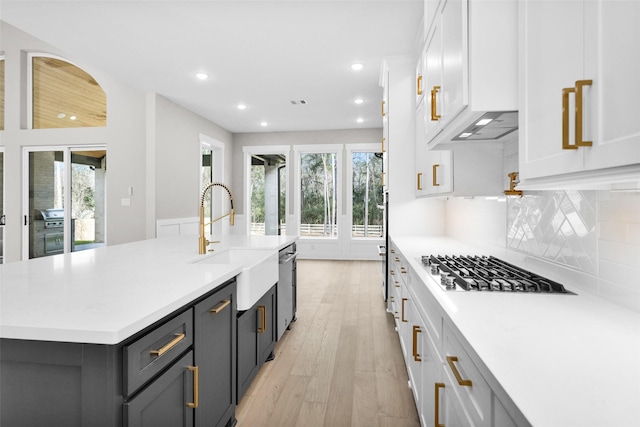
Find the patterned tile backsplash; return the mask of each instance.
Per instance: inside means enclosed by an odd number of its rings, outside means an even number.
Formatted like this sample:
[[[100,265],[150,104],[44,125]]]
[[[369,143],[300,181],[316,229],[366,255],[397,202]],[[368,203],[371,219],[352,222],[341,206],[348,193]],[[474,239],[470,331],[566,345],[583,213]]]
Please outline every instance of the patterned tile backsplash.
[[[523,198],[509,197],[505,203],[503,198],[497,201],[483,198],[449,198],[446,203],[446,235],[471,243],[485,243],[504,248],[583,273],[582,277],[586,277],[584,289],[620,305],[640,312],[640,192],[589,191],[526,191]]]
[[[507,248],[527,253],[551,261],[575,268],[588,273],[596,274],[598,264],[596,223],[597,202],[596,191],[542,191],[538,192],[527,192],[523,198],[513,197],[508,198],[507,211],[507,229],[506,244]]]

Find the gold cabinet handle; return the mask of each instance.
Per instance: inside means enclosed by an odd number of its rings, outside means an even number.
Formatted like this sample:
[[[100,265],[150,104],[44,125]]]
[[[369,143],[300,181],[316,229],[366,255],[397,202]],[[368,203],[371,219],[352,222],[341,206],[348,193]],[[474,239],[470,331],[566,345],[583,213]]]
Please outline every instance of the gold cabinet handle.
[[[258,306],[258,311],[260,311],[261,315],[260,314],[261,326],[257,328],[259,329],[256,331],[259,333],[264,333],[266,330],[266,322],[267,324],[266,315],[266,306]]]
[[[394,318],[397,319],[399,318],[397,311],[394,311]]]
[[[440,165],[438,164],[434,164],[432,167],[432,184],[435,188],[436,187],[441,185],[437,182],[437,171]]]
[[[472,381],[463,379],[462,378],[458,370],[454,364],[454,362],[458,362],[458,358],[455,356],[447,356],[446,358],[449,365],[459,385],[464,386],[472,386]]]
[[[440,120],[441,116],[437,114],[437,109],[436,96],[439,91],[442,88],[439,86],[434,86],[432,90],[431,91],[431,120],[434,121]]]
[[[404,267],[400,267],[400,272],[404,274],[408,273],[407,272],[406,268]]]
[[[394,281],[394,285],[396,288],[400,288],[400,285],[398,281]]]
[[[402,298],[401,305],[401,321],[406,323],[407,321],[405,318],[405,302],[409,299],[405,298]]]
[[[569,143],[569,94],[575,92],[575,88],[563,88],[562,91],[562,150],[573,149],[578,149],[578,145],[573,145]]]
[[[228,306],[230,305],[231,301],[232,300],[223,300],[215,307],[211,309],[210,308],[210,313],[215,314],[217,314],[223,310]]]
[[[414,325],[413,328],[413,357],[416,362],[421,362],[422,360],[420,354],[419,354],[417,349],[418,341],[418,335],[421,331],[419,326]]]
[[[394,257],[394,261],[397,262],[401,261],[400,260],[399,257]]]
[[[386,174],[387,173],[383,172],[381,174],[381,180],[383,188],[385,185],[386,187],[386,182],[385,178]]]
[[[578,147],[583,146],[592,146],[592,141],[582,141],[583,133],[583,113],[582,109],[583,87],[592,85],[592,80],[577,80],[575,87],[576,98],[575,115],[575,142]]]
[[[188,366],[188,370],[193,372],[193,402],[188,402],[187,405],[188,408],[194,409],[198,408],[199,404],[199,375],[198,366]]]
[[[385,107],[386,101],[383,100],[381,104],[381,114],[383,117],[386,116]]]
[[[180,342],[185,339],[186,335],[185,333],[178,333],[180,334],[175,334],[175,337],[168,343],[164,346],[157,350],[152,350],[151,349],[150,354],[154,356],[161,356],[174,347]]]
[[[381,141],[381,146],[382,150],[381,151],[382,153],[386,152],[385,147],[385,142],[386,138],[383,137]]]
[[[418,75],[417,78],[417,95],[422,95],[423,91],[422,90],[422,75]]]
[[[390,296],[390,300],[391,302],[395,302],[394,296]]]
[[[434,404],[435,410],[435,423],[434,423],[436,427],[445,427],[444,424],[441,424],[439,418],[439,411],[440,413],[439,403],[440,399],[439,398],[439,389],[441,388],[445,388],[445,384],[443,383],[435,383],[435,406]]]
[[[421,191],[422,189],[421,179],[422,177],[422,173],[418,173],[417,176],[417,190]]]
[[[395,253],[395,250],[393,249],[390,250],[391,253]]]
[[[393,270],[392,270],[388,273],[390,273],[390,275],[394,276],[395,275],[395,271]]]

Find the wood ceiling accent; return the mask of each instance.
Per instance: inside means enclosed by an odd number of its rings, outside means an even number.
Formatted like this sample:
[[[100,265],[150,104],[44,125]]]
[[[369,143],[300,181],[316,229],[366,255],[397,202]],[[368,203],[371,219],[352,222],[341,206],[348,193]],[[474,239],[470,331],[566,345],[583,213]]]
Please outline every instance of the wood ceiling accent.
[[[4,77],[5,73],[5,62],[3,58],[0,62],[0,130],[4,130],[4,115],[5,93],[5,81]]]
[[[93,77],[78,67],[63,60],[47,57],[33,57],[33,129],[54,128],[101,127],[106,126],[106,95],[102,89]]]

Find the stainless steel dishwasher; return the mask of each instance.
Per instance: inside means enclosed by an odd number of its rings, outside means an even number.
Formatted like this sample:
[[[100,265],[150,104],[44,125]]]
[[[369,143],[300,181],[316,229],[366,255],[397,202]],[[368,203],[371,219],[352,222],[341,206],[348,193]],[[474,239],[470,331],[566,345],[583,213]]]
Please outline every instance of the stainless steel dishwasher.
[[[277,326],[276,330],[277,334],[277,341],[281,338],[285,331],[290,327],[290,323],[296,320],[296,303],[297,295],[296,286],[297,282],[296,259],[297,255],[295,242],[293,244],[284,248],[279,251],[279,279],[277,285]]]

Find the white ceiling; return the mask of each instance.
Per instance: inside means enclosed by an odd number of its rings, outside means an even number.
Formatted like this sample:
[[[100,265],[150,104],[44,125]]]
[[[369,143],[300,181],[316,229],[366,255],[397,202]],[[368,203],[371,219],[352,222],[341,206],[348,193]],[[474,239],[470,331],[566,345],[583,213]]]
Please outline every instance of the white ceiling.
[[[413,54],[416,32],[422,18],[422,0],[280,0],[276,1],[216,0],[183,1],[127,0],[72,0],[62,1],[0,0],[0,16],[2,20],[139,89],[160,94],[234,133],[247,132],[369,128],[381,126],[380,109],[382,90],[378,85],[381,59],[386,56]],[[359,61],[366,66],[360,73],[352,71],[349,65]],[[194,77],[197,72],[207,72],[211,78],[202,82]],[[291,101],[307,100],[308,105],[293,105]],[[355,98],[364,98],[362,106],[354,103]],[[240,102],[248,107],[242,111],[236,108]],[[365,120],[360,124],[355,121],[359,116]],[[269,126],[259,126],[265,120]]]

